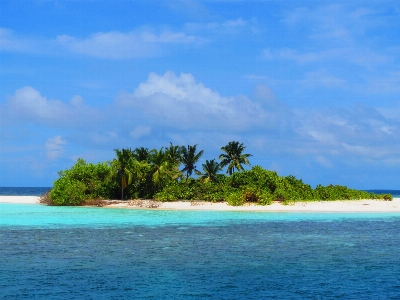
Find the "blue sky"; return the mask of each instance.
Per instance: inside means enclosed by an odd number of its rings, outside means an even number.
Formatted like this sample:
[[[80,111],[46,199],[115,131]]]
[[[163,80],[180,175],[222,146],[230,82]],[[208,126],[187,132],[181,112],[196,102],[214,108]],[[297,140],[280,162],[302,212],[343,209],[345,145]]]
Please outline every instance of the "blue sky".
[[[218,158],[221,147],[234,140],[244,143],[252,165],[259,165],[283,175],[293,175],[312,185],[334,183],[362,189],[400,189],[400,7],[398,1],[177,1],[34,1],[2,0],[0,12],[0,186],[51,186],[59,170],[71,167],[79,156],[91,162],[111,160],[114,156],[113,149],[127,147],[161,148],[171,143],[181,145],[198,144],[198,148],[206,150],[202,160]]]

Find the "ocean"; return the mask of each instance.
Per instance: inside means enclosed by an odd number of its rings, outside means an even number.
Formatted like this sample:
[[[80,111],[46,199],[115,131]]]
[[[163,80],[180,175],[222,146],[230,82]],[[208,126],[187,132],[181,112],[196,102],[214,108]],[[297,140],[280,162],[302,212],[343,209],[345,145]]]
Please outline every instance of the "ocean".
[[[400,299],[400,257],[397,252],[400,241],[400,213],[333,213],[174,211],[136,210],[113,208],[69,207],[51,207],[35,204],[10,204],[0,203],[0,299]]]
[[[51,190],[51,187],[0,187],[0,195],[9,196],[40,196]]]

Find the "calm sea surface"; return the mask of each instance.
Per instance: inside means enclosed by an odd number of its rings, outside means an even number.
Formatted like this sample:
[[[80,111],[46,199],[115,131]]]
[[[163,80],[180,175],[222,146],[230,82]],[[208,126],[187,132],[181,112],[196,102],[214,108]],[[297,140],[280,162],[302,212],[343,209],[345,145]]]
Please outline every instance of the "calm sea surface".
[[[51,187],[0,187],[0,195],[13,196],[40,196],[42,195],[51,189]]]
[[[49,207],[36,204],[0,204],[0,299],[356,299],[400,299],[400,213],[279,213],[257,212],[178,211],[166,211],[75,207]]]

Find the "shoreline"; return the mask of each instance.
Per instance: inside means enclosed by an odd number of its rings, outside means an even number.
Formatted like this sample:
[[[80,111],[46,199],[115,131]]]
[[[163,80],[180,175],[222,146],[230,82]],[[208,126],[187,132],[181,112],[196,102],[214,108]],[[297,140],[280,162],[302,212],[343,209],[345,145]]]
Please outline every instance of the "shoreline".
[[[185,210],[204,211],[208,210],[217,211],[233,211],[276,212],[400,212],[400,198],[393,198],[393,201],[375,200],[348,200],[326,201],[298,202],[286,205],[276,202],[270,205],[265,206],[250,204],[242,206],[230,206],[224,202],[216,203],[200,201],[186,201],[160,202],[148,200],[135,200],[121,203],[109,204],[102,207],[107,208],[146,209],[159,210]],[[39,196],[0,196],[0,203],[27,204],[39,204]],[[151,208],[149,204],[155,204]]]
[[[39,204],[39,196],[12,196],[0,195],[0,203],[4,203],[23,204]]]

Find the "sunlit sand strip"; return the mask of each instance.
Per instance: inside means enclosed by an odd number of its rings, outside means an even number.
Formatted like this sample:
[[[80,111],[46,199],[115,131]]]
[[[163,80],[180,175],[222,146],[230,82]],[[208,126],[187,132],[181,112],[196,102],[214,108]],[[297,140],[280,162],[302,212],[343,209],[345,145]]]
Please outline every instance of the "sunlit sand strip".
[[[283,205],[280,203],[275,203],[271,205],[263,206],[258,205],[230,206],[225,203],[213,203],[198,201],[187,201],[165,202],[159,203],[159,207],[151,209],[172,210],[207,210],[230,211],[259,211],[282,212],[287,212],[291,211],[298,212],[400,212],[400,198],[394,198],[393,201],[373,200],[320,201],[310,202],[298,202],[287,205]],[[107,206],[108,207],[144,208],[142,207],[129,206],[128,203],[120,203]]]
[[[34,204],[39,203],[39,197],[35,196],[0,196],[0,203],[5,203],[24,204]]]
[[[229,211],[259,211],[282,212],[288,212],[292,211],[297,212],[400,212],[400,198],[394,198],[393,201],[373,200],[320,201],[310,202],[298,202],[287,205],[283,205],[280,203],[275,203],[271,205],[263,206],[258,205],[230,206],[225,203],[214,203],[199,201],[187,201],[165,202],[156,202],[158,207],[151,209],[166,210],[206,210]],[[39,197],[35,196],[0,196],[0,203],[31,204],[35,204],[39,203]],[[129,206],[127,201],[126,202],[106,206],[104,207],[125,208],[147,208],[145,207]]]

